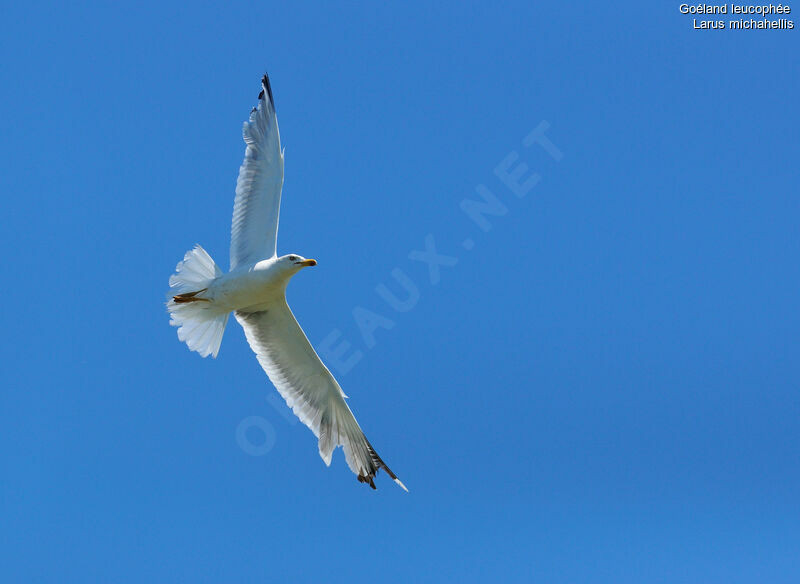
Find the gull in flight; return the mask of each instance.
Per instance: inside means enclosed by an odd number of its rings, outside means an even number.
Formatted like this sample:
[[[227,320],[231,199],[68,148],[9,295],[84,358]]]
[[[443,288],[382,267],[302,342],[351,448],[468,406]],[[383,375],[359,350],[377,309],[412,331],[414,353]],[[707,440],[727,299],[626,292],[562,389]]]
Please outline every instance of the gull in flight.
[[[167,307],[171,317],[170,324],[177,327],[178,338],[202,356],[217,356],[229,316],[233,312],[261,366],[294,413],[318,438],[319,453],[326,465],[330,465],[333,449],[343,446],[347,464],[360,481],[376,489],[373,478],[381,468],[406,491],[406,487],[381,459],[365,436],[345,400],[346,396],[333,376],[317,355],[287,304],[285,293],[289,280],[303,268],[316,265],[316,261],[296,254],[277,256],[276,246],[280,201],[284,175],[284,161],[273,97],[268,76],[264,74],[257,104],[242,128],[246,146],[245,156],[237,181],[231,232],[230,271],[225,274],[199,244],[186,253],[169,280],[170,289]]]

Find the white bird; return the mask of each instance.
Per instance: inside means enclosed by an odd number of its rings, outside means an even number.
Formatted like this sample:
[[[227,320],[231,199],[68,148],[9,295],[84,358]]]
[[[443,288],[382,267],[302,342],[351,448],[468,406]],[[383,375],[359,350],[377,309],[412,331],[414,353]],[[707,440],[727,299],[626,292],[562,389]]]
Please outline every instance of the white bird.
[[[316,261],[294,254],[277,257],[276,246],[280,202],[284,171],[284,161],[273,97],[268,76],[264,74],[258,105],[243,126],[243,137],[246,144],[245,158],[238,175],[231,231],[230,271],[224,274],[200,245],[187,252],[169,281],[171,298],[167,303],[171,325],[178,327],[178,338],[202,356],[217,356],[229,315],[233,312],[261,366],[294,413],[318,438],[319,453],[326,465],[330,465],[333,449],[343,446],[347,464],[360,480],[375,488],[373,479],[381,467],[403,490],[408,490],[377,454],[363,433],[346,402],[344,392],[317,355],[286,303],[285,293],[289,280],[303,268],[316,265]]]

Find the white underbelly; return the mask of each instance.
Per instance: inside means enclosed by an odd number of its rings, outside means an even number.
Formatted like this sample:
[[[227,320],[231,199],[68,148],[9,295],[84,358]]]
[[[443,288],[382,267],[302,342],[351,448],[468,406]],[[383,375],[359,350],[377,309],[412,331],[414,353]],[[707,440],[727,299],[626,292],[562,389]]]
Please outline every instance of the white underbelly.
[[[269,303],[283,293],[283,283],[269,277],[274,275],[268,271],[254,270],[248,271],[238,270],[221,276],[213,282],[208,291],[208,297],[216,307],[226,310],[242,310],[246,309],[257,310],[262,306]]]

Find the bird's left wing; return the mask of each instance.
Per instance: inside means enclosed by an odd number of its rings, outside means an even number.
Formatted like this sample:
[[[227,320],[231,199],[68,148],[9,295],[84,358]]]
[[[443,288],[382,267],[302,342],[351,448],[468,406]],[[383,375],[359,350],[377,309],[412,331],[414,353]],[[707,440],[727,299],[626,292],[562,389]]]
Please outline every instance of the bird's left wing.
[[[245,157],[238,176],[231,232],[230,269],[275,256],[281,194],[284,172],[284,161],[273,97],[268,76],[264,74],[258,105],[243,126],[243,137],[246,144]]]
[[[375,489],[373,478],[381,467],[404,489],[408,490],[376,453],[359,426],[345,401],[345,396],[336,380],[318,357],[285,301],[282,297],[265,310],[257,312],[235,312],[236,318],[243,327],[248,341],[262,367],[287,403],[302,422],[312,430],[319,440],[319,452],[325,463],[330,465],[333,450],[338,446],[342,445],[348,466],[357,475],[360,482],[366,482]]]

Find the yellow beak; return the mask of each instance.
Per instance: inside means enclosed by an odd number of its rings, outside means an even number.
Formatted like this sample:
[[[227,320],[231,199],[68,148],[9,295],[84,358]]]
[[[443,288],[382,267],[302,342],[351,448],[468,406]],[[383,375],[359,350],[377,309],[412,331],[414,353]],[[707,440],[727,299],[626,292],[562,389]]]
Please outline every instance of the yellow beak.
[[[318,262],[314,259],[308,259],[297,263],[302,266],[306,267],[311,266],[316,266]]]

